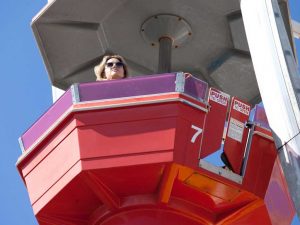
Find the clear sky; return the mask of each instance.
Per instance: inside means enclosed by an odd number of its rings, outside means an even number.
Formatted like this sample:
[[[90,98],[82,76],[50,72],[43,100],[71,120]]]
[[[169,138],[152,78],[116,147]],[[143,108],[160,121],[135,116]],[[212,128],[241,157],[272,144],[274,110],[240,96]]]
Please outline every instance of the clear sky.
[[[0,225],[37,225],[29,200],[26,189],[16,169],[15,164],[21,153],[18,143],[18,137],[48,108],[51,104],[51,92],[50,83],[41,57],[31,30],[30,24],[31,20],[47,2],[47,0],[2,0],[0,3],[0,20],[2,24],[0,32],[0,73],[3,84],[0,90],[1,101],[0,106],[0,150],[1,154],[0,165]],[[300,0],[290,0],[291,6],[291,14],[296,20],[300,21]],[[298,54],[300,60],[300,43],[297,41]],[[300,224],[296,218],[293,224]]]

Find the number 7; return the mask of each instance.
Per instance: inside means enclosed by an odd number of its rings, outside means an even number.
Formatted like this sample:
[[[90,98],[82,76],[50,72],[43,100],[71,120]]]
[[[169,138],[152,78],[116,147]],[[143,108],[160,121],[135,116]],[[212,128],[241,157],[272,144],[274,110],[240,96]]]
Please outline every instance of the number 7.
[[[190,127],[196,130],[196,132],[191,139],[191,142],[194,143],[195,143],[196,138],[202,133],[202,129],[194,125],[193,125]]]

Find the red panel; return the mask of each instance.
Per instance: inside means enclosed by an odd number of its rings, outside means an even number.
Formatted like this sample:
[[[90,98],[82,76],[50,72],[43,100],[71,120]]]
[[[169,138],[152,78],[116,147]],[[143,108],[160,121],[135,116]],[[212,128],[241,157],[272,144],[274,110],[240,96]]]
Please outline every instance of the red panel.
[[[142,225],[140,224],[147,225],[164,225],[168,224],[177,225],[194,225],[205,224],[202,221],[194,217],[194,218],[189,215],[171,210],[162,209],[156,208],[140,208],[138,209],[134,209],[119,213],[114,215],[110,217],[106,220],[101,223],[103,225]]]
[[[164,168],[163,164],[149,164],[147,165],[115,168],[102,170],[95,173],[104,183],[108,185],[113,192],[121,196],[128,196],[135,195],[148,194],[156,192],[161,179],[161,176]],[[118,180],[114,178],[119,177]]]
[[[112,168],[118,166],[130,166],[146,164],[155,163],[172,162],[173,160],[173,151],[169,150],[171,151],[157,152],[146,152],[144,155],[142,152],[138,154],[126,155],[122,155],[113,157],[105,157],[101,158],[85,159],[81,160],[83,170],[91,170],[97,168]]]
[[[151,119],[167,117],[174,117],[178,116],[178,108],[180,103],[176,102],[172,103],[167,103],[161,104],[155,104],[143,105],[128,107],[124,107],[112,108],[97,110],[90,110],[76,113],[75,118],[77,119],[79,127],[80,126],[94,125],[101,124],[109,124],[127,121],[135,121]],[[93,116],[90,114],[93,113]]]
[[[52,185],[36,202],[32,203],[33,210],[36,216],[39,212],[46,209],[44,208],[52,201],[56,201],[56,198],[59,193],[72,182],[72,180],[78,176],[82,171],[82,169],[80,161],[79,161],[73,166],[59,178],[59,180]],[[39,183],[38,183],[38,185],[44,185]],[[71,192],[73,196],[74,197],[74,193]],[[67,202],[66,201],[65,205],[69,203]],[[62,223],[58,223],[56,224],[60,224]]]
[[[183,104],[180,104],[179,117],[177,121],[176,137],[175,156],[175,162],[188,166],[192,168],[199,168],[199,151],[202,140],[204,123],[206,116],[206,112]]]
[[[203,135],[203,140],[200,154],[200,158],[204,158],[218,150],[220,148],[222,140],[226,117],[229,101],[229,95],[214,88],[210,88],[209,93],[209,103],[210,109],[207,115],[205,123],[205,127]]]
[[[48,142],[47,148],[40,144],[36,150],[36,155],[29,156],[27,166],[23,160],[19,167],[27,175],[25,179],[34,211],[41,225],[52,224],[123,224],[175,224],[188,225],[220,223],[225,224],[271,224],[262,201],[255,202],[257,197],[241,189],[241,185],[228,181],[224,182],[217,174],[211,176],[198,167],[199,150],[202,139],[202,131],[206,115],[205,110],[197,109],[179,101],[173,103],[120,107],[113,109],[91,110],[84,112],[74,112],[74,120],[70,117],[62,123],[69,121],[69,125],[60,130],[58,134],[51,133],[44,143]],[[267,160],[271,157],[265,153],[267,146],[261,140],[253,138],[259,154],[251,156],[251,160]],[[231,117],[245,122],[241,115],[249,109],[243,104],[232,105]],[[268,169],[262,166],[261,170],[267,171],[260,174],[262,182],[256,182],[252,189],[258,193],[262,193],[267,179]],[[163,181],[163,174],[168,175],[164,168],[172,163],[177,163],[178,169],[173,173],[169,172],[171,182]],[[244,145],[243,141],[230,146],[239,154],[244,152],[238,147]],[[229,147],[226,152],[231,158],[234,154]],[[166,201],[158,198],[160,193],[164,194]],[[249,178],[258,177],[256,170]],[[223,128],[218,121],[218,132]],[[201,103],[196,106],[206,107]],[[241,135],[243,140],[246,132]]]
[[[94,125],[87,126],[79,128],[78,132],[79,136],[79,143],[81,151],[81,159],[112,156],[128,155],[137,153],[154,152],[170,150],[174,150],[174,144],[176,124],[176,118],[165,118],[163,119],[156,119],[135,121],[115,123]],[[93,117],[93,113],[90,113],[90,117]],[[94,124],[98,122],[95,120]]]
[[[224,146],[224,151],[231,165],[232,169],[235,173],[240,174],[245,148],[246,140],[247,142],[248,129],[246,129],[244,125],[248,120],[250,112],[250,105],[242,101],[235,97],[232,100],[231,104],[227,130],[225,143]]]
[[[76,130],[75,130],[69,134],[67,138],[66,138],[47,155],[47,157],[43,158],[39,163],[25,178],[26,183],[32,205],[36,201],[52,186],[79,160],[79,153],[80,153],[78,141],[78,136]]]
[[[188,140],[188,136],[187,135],[191,128],[191,124],[190,121],[188,121],[180,117],[179,119],[178,117],[176,122],[178,127],[178,128],[176,131],[175,145],[174,154],[174,162],[181,164],[184,164],[185,160],[185,153],[187,152],[181,149],[185,148],[185,147]]]
[[[277,155],[276,148],[274,143],[272,139],[271,132],[267,130],[261,128],[255,125],[254,135],[253,133],[250,151],[245,175],[243,181],[243,186],[250,191],[254,193],[262,198],[264,198],[269,182],[273,167],[275,159]]]
[[[128,154],[164,151],[168,151],[176,149],[175,157],[180,163],[194,167],[198,167],[198,152],[202,137],[202,130],[206,114],[203,110],[196,109],[185,104],[177,103],[177,105],[172,104],[149,106],[138,106],[134,111],[129,108],[112,110],[93,112],[86,112],[75,116],[83,127],[79,129],[79,141],[82,152],[82,159],[94,157],[115,156],[128,155]],[[89,124],[95,124],[97,125],[86,126]],[[150,119],[152,117],[158,119]]]
[[[33,150],[30,154],[25,157],[27,158],[21,162],[18,166],[19,171],[22,167],[22,173],[24,177],[26,177],[28,173],[36,167],[53,149],[71,133],[76,127],[76,120],[70,120],[72,121],[68,121],[65,125],[61,126],[57,129],[44,141],[34,149]],[[26,163],[28,161],[31,163]]]
[[[74,223],[72,224],[82,224],[83,220],[89,217],[90,214],[98,208],[101,203],[94,193],[90,189],[83,181],[81,175],[73,179],[68,181],[68,185],[55,194],[50,201],[47,197],[48,202],[43,207],[41,211],[36,211],[36,216],[38,220],[40,225],[56,224],[60,225],[71,224],[68,220],[73,219]],[[40,206],[40,199],[34,207]],[[75,223],[76,219],[80,218],[82,221]],[[61,221],[59,223],[57,220],[58,217]],[[46,222],[48,219],[49,223]]]

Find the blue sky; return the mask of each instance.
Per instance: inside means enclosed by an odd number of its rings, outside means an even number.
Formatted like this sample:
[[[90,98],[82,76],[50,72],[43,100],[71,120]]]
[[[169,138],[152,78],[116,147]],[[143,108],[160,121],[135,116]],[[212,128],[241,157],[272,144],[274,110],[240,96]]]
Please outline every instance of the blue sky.
[[[0,128],[1,150],[0,177],[1,182],[0,189],[0,225],[36,225],[37,223],[33,214],[26,189],[16,169],[15,164],[21,153],[18,143],[18,137],[48,108],[51,104],[51,92],[50,83],[42,60],[30,27],[31,20],[47,2],[46,0],[12,0],[6,1],[2,0],[0,4],[0,17],[2,24],[0,34],[0,53],[1,77],[3,84],[0,89],[1,103],[0,120],[1,124]],[[300,21],[300,0],[290,0],[291,6],[291,14],[296,20]],[[298,54],[300,60],[300,43],[297,41]],[[300,224],[297,219],[293,224]]]

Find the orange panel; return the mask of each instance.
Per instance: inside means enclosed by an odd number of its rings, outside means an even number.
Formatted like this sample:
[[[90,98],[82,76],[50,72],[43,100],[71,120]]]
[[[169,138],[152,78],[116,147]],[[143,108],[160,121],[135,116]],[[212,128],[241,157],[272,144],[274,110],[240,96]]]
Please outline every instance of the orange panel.
[[[244,207],[242,209],[235,212],[227,216],[218,223],[218,224],[227,225],[251,225],[255,224],[272,225],[267,209],[262,200],[257,200],[251,204]]]

